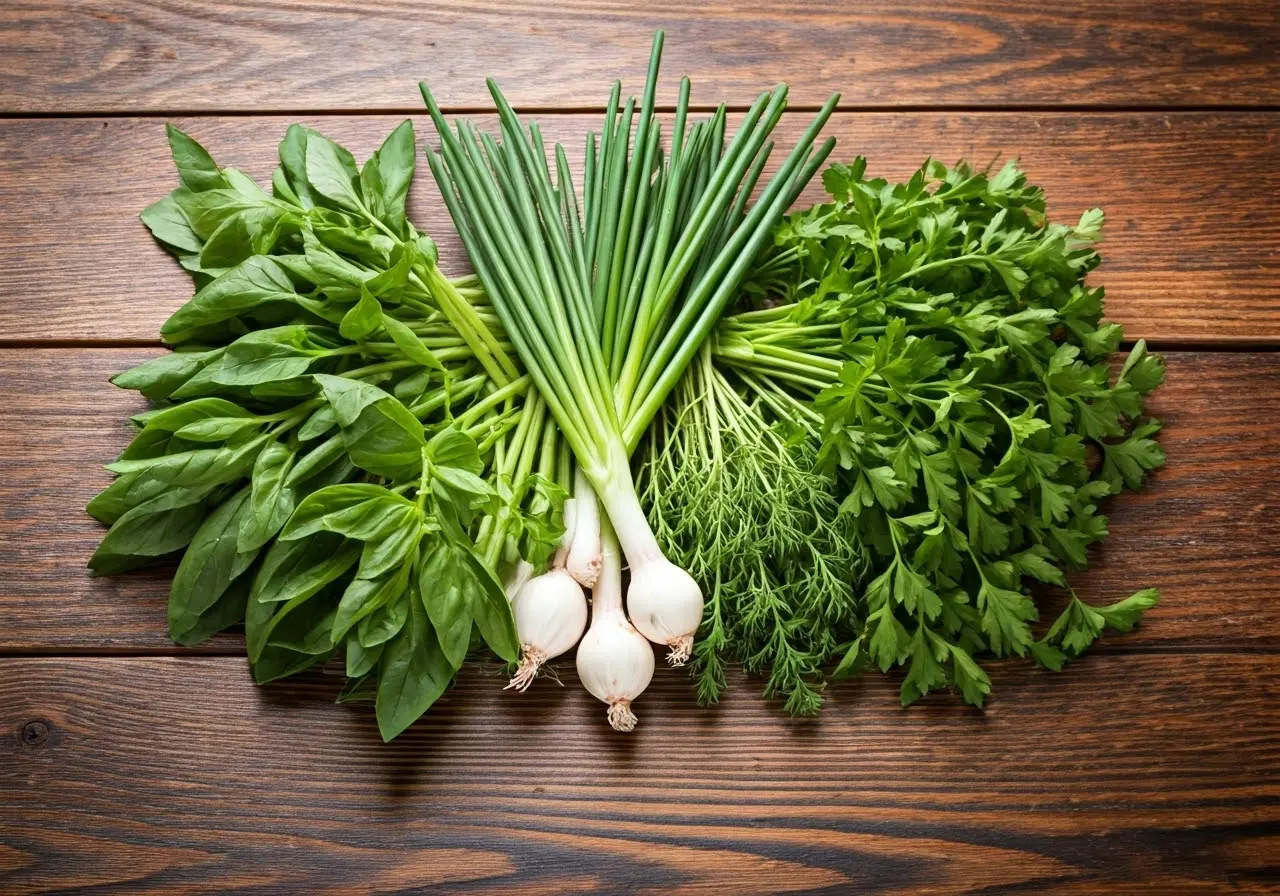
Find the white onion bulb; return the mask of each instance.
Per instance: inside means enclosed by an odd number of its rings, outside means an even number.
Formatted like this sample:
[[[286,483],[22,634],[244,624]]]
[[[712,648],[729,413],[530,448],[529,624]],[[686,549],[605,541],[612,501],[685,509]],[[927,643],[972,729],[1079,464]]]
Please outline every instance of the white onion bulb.
[[[690,658],[694,636],[702,620],[703,598],[699,586],[685,570],[660,557],[633,568],[627,596],[627,612],[634,627],[649,640],[669,647],[668,662],[677,666],[682,665]]]
[[[582,588],[562,567],[529,580],[518,592],[512,602],[512,609],[522,647],[522,658],[516,673],[507,688],[526,689],[546,661],[566,652],[579,641],[587,624],[588,605]]]
[[[631,703],[649,686],[654,670],[654,659],[652,647],[628,622],[622,610],[621,577],[621,557],[612,530],[604,532],[601,575],[593,593],[591,626],[578,647],[576,665],[580,680],[590,693],[608,705],[607,718],[613,728],[620,731],[632,731],[638,722]]]

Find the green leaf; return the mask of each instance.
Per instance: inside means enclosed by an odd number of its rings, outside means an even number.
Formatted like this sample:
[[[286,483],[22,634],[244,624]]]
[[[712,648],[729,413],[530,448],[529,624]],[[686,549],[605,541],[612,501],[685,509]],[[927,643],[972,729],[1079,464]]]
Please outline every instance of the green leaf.
[[[224,385],[247,386],[287,380],[304,375],[312,363],[323,355],[323,349],[316,345],[314,328],[301,325],[291,325],[251,332],[233,342],[227,349],[221,364],[213,374],[214,381]]]
[[[484,467],[476,441],[455,426],[449,426],[440,430],[433,435],[427,446],[428,456],[435,466],[456,468],[477,475],[483,471]]]
[[[485,642],[494,653],[509,663],[519,662],[521,647],[510,605],[499,581],[473,550],[467,549],[464,556],[464,564],[469,567],[472,579],[471,592],[472,608],[475,624]]]
[[[444,655],[454,667],[460,666],[469,648],[477,583],[464,561],[466,551],[443,538],[438,537],[424,543],[420,560],[418,590]]]
[[[342,336],[348,340],[361,341],[370,335],[381,325],[383,317],[382,306],[370,293],[367,289],[363,289],[359,302],[346,312],[341,321],[339,329]]]
[[[1157,589],[1149,588],[1141,590],[1119,602],[1107,606],[1094,608],[1106,621],[1108,627],[1118,632],[1128,632],[1135,626],[1144,612],[1158,604],[1160,595]]]
[[[362,541],[381,539],[400,529],[410,529],[416,532],[420,521],[420,511],[415,503],[380,486],[369,484],[357,483],[328,486],[311,493],[300,503],[286,524],[280,538],[285,541],[301,539],[322,531],[331,532]]]
[[[196,619],[190,622],[181,633],[174,632],[171,627],[170,636],[175,642],[184,646],[194,646],[201,643],[216,634],[236,624],[244,621],[247,599],[251,584],[251,577],[243,574],[233,582],[217,599],[213,605],[208,608]]]
[[[204,522],[194,536],[173,578],[169,603],[169,625],[171,638],[180,642],[198,626],[202,615],[214,605],[235,579],[245,571],[256,556],[258,550],[240,551],[237,542],[238,532],[250,509],[248,488],[244,488],[219,506]]]
[[[1165,461],[1165,455],[1159,444],[1150,437],[1160,430],[1160,423],[1153,421],[1136,428],[1123,442],[1103,444],[1104,461],[1101,476],[1104,481],[1108,482],[1114,492],[1119,492],[1123,486],[1133,489],[1140,487],[1149,471],[1159,468]]]
[[[203,242],[196,234],[176,198],[172,194],[147,207],[140,215],[142,222],[151,232],[154,238],[176,253],[200,253]]]
[[[195,375],[208,363],[221,357],[222,349],[203,352],[173,352],[143,363],[112,378],[111,383],[121,388],[138,391],[151,400],[165,400]]]
[[[180,341],[184,332],[229,319],[272,302],[293,302],[298,297],[285,270],[268,256],[253,256],[217,277],[170,317],[161,328],[161,335],[172,341]]]
[[[414,173],[416,154],[415,138],[412,122],[406,119],[391,133],[365,166],[361,173],[362,194],[370,202],[375,214],[387,223],[390,228],[398,233],[403,230],[405,222],[405,202]]]
[[[435,637],[435,631],[428,623],[425,611],[417,601],[410,601],[409,620],[397,636],[387,644],[380,663],[376,705],[376,712],[380,733],[385,743],[401,733],[425,713],[445,691],[456,669],[448,660]]]
[[[190,488],[207,487],[232,482],[244,476],[252,467],[267,437],[263,436],[239,445],[185,451],[160,457],[118,461],[106,466],[115,473],[146,472],[157,479],[170,485]]]
[[[407,408],[391,395],[369,384],[339,377],[317,374],[316,379],[337,416],[346,450],[356,465],[374,474],[394,479],[413,478],[420,472],[425,441],[422,425]]]
[[[199,192],[227,187],[227,182],[219,170],[211,156],[201,144],[171,124],[166,124],[167,136],[174,162],[184,187],[193,192]]]
[[[951,645],[950,650],[953,663],[952,673],[955,684],[960,690],[966,703],[978,707],[982,707],[991,689],[991,683],[989,677],[973,659],[971,655],[959,646]]]
[[[278,533],[294,510],[297,494],[285,481],[296,459],[295,453],[282,442],[270,442],[258,456],[253,469],[249,513],[242,521],[237,538],[238,547],[242,551],[260,548]]]
[[[309,441],[324,435],[337,425],[337,418],[331,407],[326,404],[316,410],[298,430],[298,440],[303,441]]]
[[[306,178],[312,189],[339,208],[358,212],[363,206],[359,188],[359,175],[354,158],[349,151],[330,140],[315,132],[308,132],[306,137],[305,154]]]
[[[362,576],[353,580],[344,592],[333,622],[332,639],[334,643],[340,642],[356,624],[384,605],[400,597],[409,585],[411,565],[406,563],[394,570],[376,578],[367,578]]]
[[[444,371],[443,365],[431,350],[427,348],[419,338],[407,325],[384,313],[381,322],[396,345],[404,354],[407,359],[424,366]]]
[[[1012,652],[1021,656],[1025,654],[1033,640],[1028,622],[1037,619],[1036,605],[1025,594],[1008,589],[1000,588],[984,580],[978,595],[978,606],[982,613],[982,630],[987,634],[992,651],[999,656]]]
[[[398,597],[387,602],[359,621],[357,629],[358,642],[365,648],[371,649],[386,642],[397,635],[403,628],[408,618],[411,604],[419,603],[416,593],[411,586]]]
[[[422,534],[422,526],[413,525],[393,529],[381,537],[366,539],[360,562],[361,576],[376,577],[407,560],[416,549]]]
[[[278,541],[268,549],[254,583],[250,601],[283,603],[311,597],[322,588],[339,577],[354,565],[359,556],[360,544],[330,533],[320,533],[308,539],[299,541]]]
[[[184,426],[174,434],[176,438],[199,442],[212,442],[225,441],[261,427],[264,423],[256,418],[234,417],[216,417],[192,422]]]
[[[199,254],[200,265],[204,270],[230,268],[241,263],[252,256],[266,255],[277,242],[284,219],[284,210],[269,206],[257,206],[238,210],[224,219],[208,237]]]
[[[297,198],[300,205],[305,209],[311,209],[315,204],[315,199],[306,175],[306,146],[309,134],[314,132],[299,124],[293,124],[287,129],[285,137],[279,146],[279,156],[284,175],[291,190]]]
[[[256,420],[255,415],[232,402],[217,397],[207,397],[157,409],[133,418],[135,422],[142,423],[146,428],[176,433],[191,424],[196,422],[219,418],[233,418]]]
[[[354,636],[346,640],[346,675],[352,679],[358,679],[372,671],[381,658],[384,648],[381,644],[371,648],[364,648]]]
[[[122,515],[112,526],[89,561],[89,567],[97,574],[109,574],[136,566],[148,559],[164,555],[186,546],[197,532],[204,518],[205,504],[199,502],[170,507],[147,502],[135,507]]]

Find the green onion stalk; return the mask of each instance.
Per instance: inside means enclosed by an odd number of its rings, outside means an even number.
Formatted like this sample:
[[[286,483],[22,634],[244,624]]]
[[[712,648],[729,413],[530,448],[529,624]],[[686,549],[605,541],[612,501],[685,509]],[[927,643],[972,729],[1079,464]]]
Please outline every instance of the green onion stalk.
[[[786,107],[785,84],[759,95],[729,140],[724,106],[709,119],[688,125],[689,81],[681,80],[669,150],[653,110],[663,34],[656,34],[643,98],[620,103],[620,84],[614,84],[602,133],[588,135],[582,191],[576,189],[562,146],[548,150],[537,123],[522,124],[495,83],[488,82],[501,122],[501,142],[462,120],[451,130],[426,84],[421,90],[437,129],[441,147],[427,156],[461,238],[507,335],[575,457],[583,478],[575,490],[581,531],[588,487],[597,497],[631,572],[626,604],[632,624],[649,639],[668,646],[675,664],[688,659],[702,610],[702,594],[694,578],[665,558],[636,492],[629,461],[651,423],[725,311],[780,218],[830,152],[835,141],[813,146],[838,97],[827,102],[772,178],[762,176],[774,144],[768,139]]]

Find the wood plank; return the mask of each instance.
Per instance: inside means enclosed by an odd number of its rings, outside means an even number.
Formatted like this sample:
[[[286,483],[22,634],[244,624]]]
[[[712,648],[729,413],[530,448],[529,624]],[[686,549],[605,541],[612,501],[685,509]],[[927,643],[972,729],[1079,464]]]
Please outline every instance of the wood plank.
[[[1270,494],[1280,488],[1280,354],[1173,353],[1168,358],[1169,382],[1156,396],[1152,411],[1169,422],[1161,440],[1171,461],[1147,490],[1111,501],[1112,539],[1097,552],[1099,564],[1078,579],[1081,594],[1090,599],[1114,601],[1143,586],[1161,587],[1165,599],[1136,633],[1103,641],[1110,649],[1280,646],[1280,532]],[[166,650],[172,647],[165,633],[169,569],[90,580],[84,566],[104,530],[81,509],[110,479],[98,465],[113,460],[128,439],[127,416],[144,408],[141,398],[108,385],[108,376],[154,354],[146,349],[108,350],[0,350],[0,382],[6,383],[7,399],[0,407],[0,578],[0,651]],[[225,652],[241,648],[239,636],[223,635],[206,648]]]
[[[1271,656],[1093,657],[1068,676],[997,674],[997,700],[986,714],[942,702],[899,711],[890,681],[836,687],[829,710],[818,722],[789,722],[737,688],[717,710],[699,710],[667,669],[639,704],[642,725],[628,737],[609,731],[600,705],[566,672],[563,689],[543,681],[526,695],[503,692],[493,671],[472,665],[425,719],[391,745],[379,744],[368,706],[332,706],[338,683],[317,673],[286,685],[254,688],[239,658],[13,659],[0,661],[0,728],[7,731],[0,776],[0,890],[13,895],[93,886],[172,894],[232,889],[304,892],[561,893],[977,893],[1274,893],[1280,840],[1280,668]]]
[[[851,105],[1147,104],[1160,106],[1262,104],[1280,102],[1280,18],[1269,0],[1170,0],[1069,0],[1033,5],[1009,0],[952,0],[924,5],[892,0],[842,5],[774,0],[712,0],[704,3],[574,0],[553,4],[442,0],[427,8],[404,0],[343,0],[334,3],[177,0],[106,4],[89,0],[28,0],[0,22],[0,42],[7,48],[0,87],[0,110],[32,111],[346,109],[401,109],[417,105],[416,81],[426,77],[439,87],[443,101],[458,107],[492,108],[483,79],[495,75],[518,104],[548,108],[603,106],[611,80],[621,76],[628,91],[641,89],[651,36],[660,27],[668,32],[663,96],[674,103],[676,78],[689,73],[700,102],[748,104],[760,90],[778,81],[790,82],[797,101],[816,105],[837,89]]]
[[[1280,340],[1280,253],[1267,249],[1280,243],[1280,208],[1269,198],[1280,191],[1280,114],[912,114],[840,114],[826,129],[842,141],[836,157],[870,156],[872,172],[903,179],[925,158],[989,160],[1020,155],[1033,180],[1046,188],[1053,214],[1069,220],[1090,206],[1103,205],[1109,215],[1103,267],[1092,277],[1108,288],[1111,317],[1127,325],[1129,337],[1190,342]],[[0,334],[5,340],[78,339],[155,341],[163,319],[189,296],[189,282],[136,221],[136,213],[176,184],[159,119],[59,119],[0,121]],[[208,145],[221,162],[243,168],[265,183],[276,163],[276,145],[290,119],[221,117],[177,121]],[[424,164],[411,199],[412,218],[440,241],[446,268],[465,270],[465,257]],[[394,117],[338,117],[308,119],[365,158],[398,121]],[[548,137],[572,141],[570,155],[579,158],[582,135],[597,123],[593,116],[555,116],[545,122]],[[794,113],[779,126],[783,146],[793,142],[809,116]],[[801,203],[821,200],[821,186],[815,183]],[[422,117],[414,119],[421,135],[431,129]]]

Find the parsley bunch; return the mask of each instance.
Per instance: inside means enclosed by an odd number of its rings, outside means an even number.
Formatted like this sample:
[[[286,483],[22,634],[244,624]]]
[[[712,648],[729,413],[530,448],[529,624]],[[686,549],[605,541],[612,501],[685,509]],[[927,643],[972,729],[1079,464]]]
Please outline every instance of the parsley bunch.
[[[819,542],[844,539],[858,599],[790,600],[781,614],[777,597],[807,574],[781,564],[761,568],[776,585],[736,589],[733,625],[725,627],[722,601],[712,600],[704,620],[700,694],[713,699],[721,680],[716,655],[726,653],[754,668],[765,655],[782,669],[783,693],[819,692],[821,664],[838,659],[836,675],[851,674],[867,665],[904,668],[903,705],[942,686],[981,706],[991,686],[978,660],[1017,654],[1055,671],[1089,647],[1105,628],[1126,632],[1159,596],[1149,589],[1111,606],[1092,607],[1072,593],[1066,610],[1038,639],[1032,629],[1039,613],[1029,582],[1068,588],[1064,570],[1087,565],[1087,548],[1108,534],[1101,499],[1140,484],[1165,458],[1153,438],[1160,424],[1143,413],[1144,398],[1162,381],[1163,364],[1139,342],[1116,373],[1109,358],[1122,340],[1120,325],[1102,322],[1103,290],[1083,282],[1100,259],[1091,244],[1100,236],[1101,211],[1088,211],[1074,228],[1047,222],[1043,194],[1011,163],[994,175],[928,162],[904,185],[866,178],[863,158],[850,166],[834,165],[823,176],[831,201],[785,219],[747,287],[747,309],[722,320],[712,350],[715,366],[727,372],[759,429],[787,434],[791,451],[770,472],[800,464],[809,485],[775,494],[767,482],[756,489],[764,503],[818,505],[814,497],[824,489],[834,511],[812,527]],[[674,507],[654,510],[678,522],[656,529],[691,555],[713,549],[720,525],[698,528]],[[750,499],[730,490],[698,511],[702,518],[758,519]],[[724,428],[702,424],[686,441],[725,442]],[[761,648],[797,638],[804,638],[803,664],[789,650]],[[816,711],[820,698],[790,699],[792,711]],[[764,617],[776,628],[758,632],[740,622]],[[776,668],[766,690],[779,692]]]

